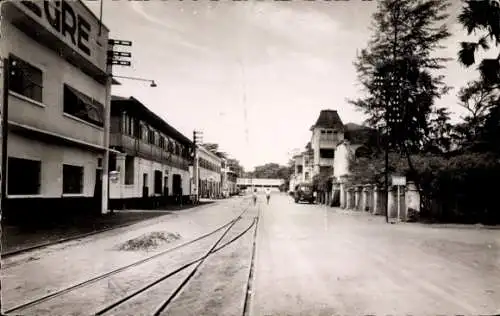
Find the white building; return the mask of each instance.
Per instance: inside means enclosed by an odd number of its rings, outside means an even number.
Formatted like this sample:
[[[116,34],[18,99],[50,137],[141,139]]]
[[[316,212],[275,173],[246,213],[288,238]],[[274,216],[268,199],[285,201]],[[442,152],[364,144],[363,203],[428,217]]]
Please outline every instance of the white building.
[[[33,217],[35,212],[44,211],[44,217],[50,211],[70,212],[100,210],[101,196],[101,165],[105,149],[103,145],[106,90],[106,54],[109,29],[99,23],[99,19],[80,1],[64,1],[58,2],[34,0],[30,1],[4,1],[1,5],[1,51],[4,57],[9,59],[8,123],[7,178],[7,202],[2,206],[7,217],[27,210]]]
[[[268,188],[274,191],[280,191],[280,187],[282,187],[285,183],[284,179],[273,179],[253,178],[237,178],[237,185],[240,190],[253,189],[257,189],[257,191],[263,191]]]
[[[225,197],[228,197],[237,194],[238,189],[237,186],[237,180],[240,172],[240,168],[238,162],[234,159],[223,159],[222,164],[222,175],[223,179],[222,180],[223,192],[222,192]]]
[[[200,189],[199,193],[201,198],[211,198],[218,197],[222,192],[222,158],[218,156],[213,152],[209,150],[202,146],[197,146],[198,169],[199,175],[199,182],[198,186]]]
[[[118,180],[110,182],[110,205],[114,208],[148,208],[162,205],[176,201],[181,197],[185,200],[189,198],[191,187],[189,167],[192,142],[158,116],[152,112],[138,100],[132,97],[128,98],[113,96],[111,112],[111,129],[110,146],[119,152],[119,154],[112,154],[110,158],[110,171],[115,171],[118,175]]]
[[[373,147],[378,147],[378,142],[377,135],[375,130],[367,127],[351,123],[345,125],[345,139],[337,145],[335,153],[334,166],[334,180],[337,185],[334,189],[334,195],[338,195],[339,199],[337,203],[341,206],[345,206],[346,193],[345,189],[347,184],[349,183],[350,169],[350,162],[357,157],[370,153],[373,149]]]
[[[322,110],[316,122],[311,128],[312,135],[311,142],[307,144],[304,152],[294,156],[295,168],[295,173],[291,176],[289,190],[293,191],[295,186],[303,182],[311,182],[314,176],[320,174],[330,178],[331,182],[339,184],[348,182],[349,172],[349,162],[362,152],[370,151],[370,147],[376,146],[377,140],[375,130],[367,127],[351,123],[344,125],[343,124],[337,112],[333,110]],[[332,204],[336,204],[341,203],[337,200],[342,200],[343,192],[337,193],[339,186],[333,186]],[[342,191],[345,185],[341,185]]]

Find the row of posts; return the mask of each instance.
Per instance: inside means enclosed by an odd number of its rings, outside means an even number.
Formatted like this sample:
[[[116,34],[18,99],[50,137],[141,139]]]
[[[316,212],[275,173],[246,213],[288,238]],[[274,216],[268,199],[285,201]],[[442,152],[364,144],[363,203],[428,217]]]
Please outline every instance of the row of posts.
[[[418,213],[420,210],[420,194],[414,182],[408,182],[405,187],[401,188],[398,193],[397,187],[389,187],[389,194],[385,194],[384,188],[376,185],[348,185],[344,183],[338,184],[334,187],[334,191],[339,189],[340,193],[340,207],[344,209],[369,212],[375,215],[385,215],[385,207],[386,199],[388,199],[389,218],[398,219],[402,221],[406,221],[411,210]]]

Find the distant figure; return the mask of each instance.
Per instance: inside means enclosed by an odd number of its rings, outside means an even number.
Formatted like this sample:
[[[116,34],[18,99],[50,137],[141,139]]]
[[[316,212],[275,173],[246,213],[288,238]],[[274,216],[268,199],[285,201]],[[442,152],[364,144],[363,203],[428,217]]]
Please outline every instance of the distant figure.
[[[256,205],[257,199],[257,189],[254,189],[253,195],[253,199],[254,205]]]
[[[269,188],[266,188],[265,192],[266,194],[267,204],[269,204],[271,191],[270,190]]]

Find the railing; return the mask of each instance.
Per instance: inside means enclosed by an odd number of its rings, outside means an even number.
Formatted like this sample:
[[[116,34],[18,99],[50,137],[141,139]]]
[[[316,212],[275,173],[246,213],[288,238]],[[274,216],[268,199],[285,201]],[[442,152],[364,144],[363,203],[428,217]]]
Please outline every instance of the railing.
[[[161,161],[166,164],[180,169],[188,170],[189,163],[188,159],[171,153],[166,150],[159,147],[155,145],[144,142],[128,135],[117,133],[111,134],[112,146],[117,146],[122,147],[142,156],[149,158],[156,161]]]

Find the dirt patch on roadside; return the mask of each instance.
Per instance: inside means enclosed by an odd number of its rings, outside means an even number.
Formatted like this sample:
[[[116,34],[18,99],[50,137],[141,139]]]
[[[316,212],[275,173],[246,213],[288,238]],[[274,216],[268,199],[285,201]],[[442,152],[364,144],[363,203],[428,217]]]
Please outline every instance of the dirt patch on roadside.
[[[170,243],[177,240],[181,238],[181,235],[177,233],[163,232],[150,232],[152,233],[145,234],[133,239],[131,239],[117,246],[116,249],[122,251],[143,251],[152,250],[157,248],[163,244]]]

